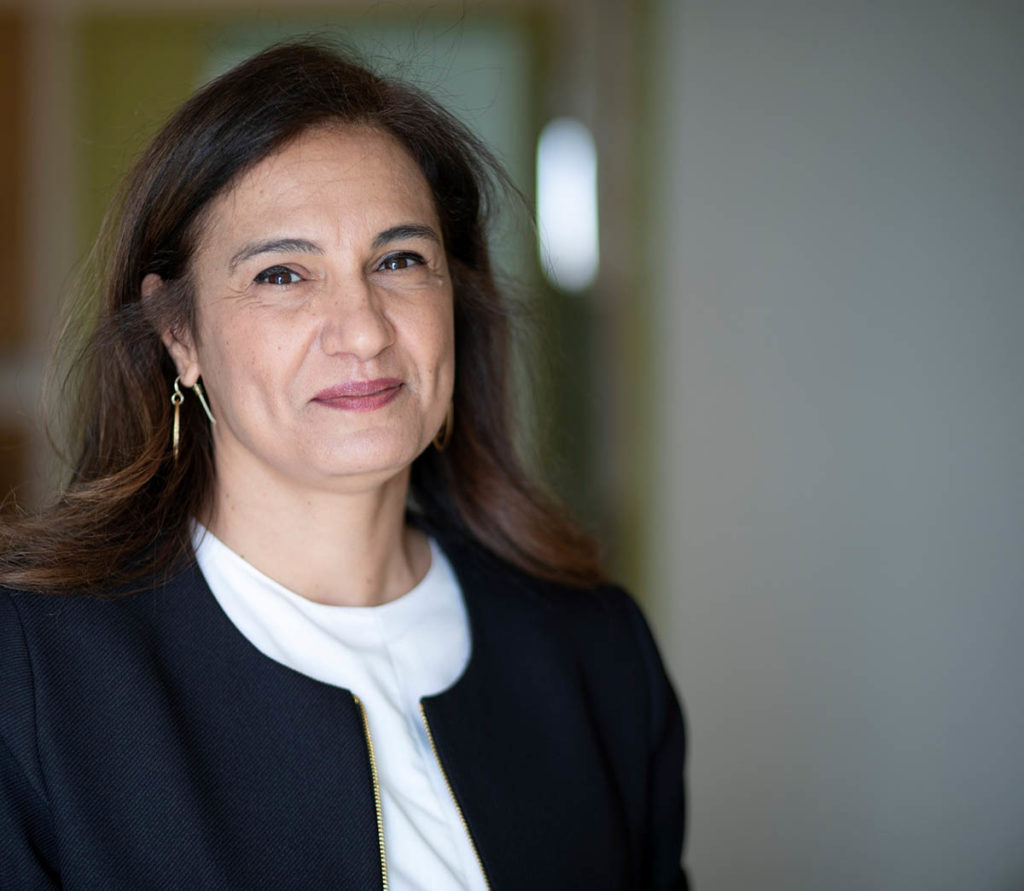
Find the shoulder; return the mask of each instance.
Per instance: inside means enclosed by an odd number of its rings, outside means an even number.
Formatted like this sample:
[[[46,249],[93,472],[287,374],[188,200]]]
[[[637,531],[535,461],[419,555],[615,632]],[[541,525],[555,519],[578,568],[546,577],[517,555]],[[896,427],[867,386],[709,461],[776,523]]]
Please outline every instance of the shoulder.
[[[658,703],[671,710],[676,698],[664,669],[662,659],[642,609],[630,593],[618,585],[604,584],[589,588],[578,588],[534,577],[498,559],[473,542],[448,540],[440,541],[458,576],[475,626],[487,621],[491,628],[501,627],[500,641],[511,646],[542,640],[551,644],[576,665],[576,669],[585,684],[595,690],[598,698],[628,700],[631,708],[642,707],[649,694],[654,710]]]
[[[531,728],[535,733],[545,708],[558,712],[559,738],[573,738],[563,735],[565,715],[584,713],[587,742],[576,736],[574,746],[597,745],[637,837],[639,856],[649,874],[642,887],[685,888],[679,863],[685,820],[683,777],[686,754],[686,732],[681,705],[643,612],[629,592],[613,584],[580,589],[533,578],[471,547],[449,553],[463,587],[475,633],[482,629],[481,642],[501,652],[474,656],[493,670],[482,672],[495,695],[530,695]],[[493,680],[511,676],[512,680],[503,686]]]
[[[137,593],[103,597],[87,594],[41,594],[0,587],[0,719],[0,747],[6,747],[25,775],[36,778],[41,795],[43,784],[38,764],[37,740],[68,724],[94,724],[104,702],[113,709],[126,700],[126,691],[158,670],[156,653],[168,650],[161,640],[183,637],[176,629],[191,600],[185,579],[173,579]]]
[[[32,706],[32,668],[24,626],[16,601],[17,593],[0,586],[0,712],[9,718],[0,724],[0,729],[21,723],[24,717],[31,718]]]
[[[48,800],[39,760],[36,739],[37,727],[36,704],[36,690],[33,661],[25,626],[19,606],[19,593],[0,587],[0,715],[4,716],[0,724],[0,749],[4,787],[13,788],[22,787],[24,797],[40,802]]]
[[[155,586],[135,594],[122,594],[118,592],[102,595],[70,592],[56,593],[39,593],[0,588],[0,638],[13,646],[14,636],[22,640],[21,650],[33,659],[62,657],[71,658],[75,652],[80,652],[94,646],[103,649],[105,636],[121,633],[122,626],[131,621],[130,617],[160,588]],[[5,648],[0,646],[0,653],[5,653]]]
[[[660,735],[665,725],[678,723],[681,719],[678,698],[665,669],[662,657],[643,611],[631,594],[619,586],[604,585],[590,590],[564,590],[554,595],[566,641],[574,647],[585,681],[593,692],[598,710],[605,712],[609,722],[615,722],[627,714],[634,714],[638,721],[636,743]]]
[[[606,583],[590,587],[577,587],[535,577],[497,558],[476,543],[442,539],[441,544],[451,561],[468,596],[502,599],[525,616],[532,616],[541,621],[556,623],[584,646],[604,648],[610,646],[627,650],[652,647],[653,643],[644,614],[632,595],[619,585]]]
[[[0,730],[0,858],[2,869],[14,887],[52,887],[46,876],[50,873],[45,864],[57,862],[57,850],[50,797],[39,751],[37,700],[33,661],[15,593],[0,586]]]
[[[33,711],[34,692],[67,674],[91,651],[111,655],[110,644],[113,630],[124,621],[120,616],[125,607],[114,600],[104,600],[90,595],[34,593],[0,587],[0,708],[6,715],[23,716]]]
[[[113,592],[107,596],[73,593],[47,594],[20,591],[0,587],[0,712],[20,715],[28,712],[32,700],[51,702],[56,693],[75,699],[75,691],[110,682],[134,663],[145,661],[157,637],[174,634],[173,626],[189,608],[189,573],[183,573],[134,593]]]

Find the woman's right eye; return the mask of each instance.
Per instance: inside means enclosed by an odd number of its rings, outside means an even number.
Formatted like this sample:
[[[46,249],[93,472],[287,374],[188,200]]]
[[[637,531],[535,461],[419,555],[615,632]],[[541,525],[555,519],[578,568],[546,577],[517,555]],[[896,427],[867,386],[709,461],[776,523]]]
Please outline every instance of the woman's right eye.
[[[292,270],[282,266],[273,266],[258,273],[254,278],[254,282],[259,284],[284,285],[295,284],[302,280],[300,276]]]

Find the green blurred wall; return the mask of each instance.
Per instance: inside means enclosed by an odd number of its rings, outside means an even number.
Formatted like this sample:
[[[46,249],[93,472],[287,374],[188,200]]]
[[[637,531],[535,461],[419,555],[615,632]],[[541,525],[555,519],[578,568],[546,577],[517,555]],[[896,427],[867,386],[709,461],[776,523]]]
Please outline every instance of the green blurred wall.
[[[209,16],[193,15],[156,16],[148,15],[107,14],[84,17],[76,31],[74,41],[76,84],[76,228],[82,253],[95,238],[105,211],[129,165],[166,117],[190,94],[213,39]]]

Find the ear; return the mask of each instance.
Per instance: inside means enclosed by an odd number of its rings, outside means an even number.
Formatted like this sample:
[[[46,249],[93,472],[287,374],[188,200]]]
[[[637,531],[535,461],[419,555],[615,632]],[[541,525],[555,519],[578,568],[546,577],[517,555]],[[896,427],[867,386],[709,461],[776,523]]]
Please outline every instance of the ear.
[[[201,375],[197,354],[190,332],[167,327],[162,331],[160,336],[176,367],[182,384],[189,387],[193,386]],[[155,273],[149,273],[144,278],[141,287],[141,297],[144,302],[151,299],[164,285],[163,279]]]

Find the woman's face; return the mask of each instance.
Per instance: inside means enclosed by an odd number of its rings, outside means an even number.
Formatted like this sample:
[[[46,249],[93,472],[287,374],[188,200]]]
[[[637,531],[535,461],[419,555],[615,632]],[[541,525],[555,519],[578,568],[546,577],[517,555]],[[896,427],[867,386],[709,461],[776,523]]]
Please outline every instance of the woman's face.
[[[192,267],[197,309],[195,338],[163,335],[186,385],[201,375],[216,419],[214,445],[219,478],[265,480],[263,473],[292,484],[349,491],[379,484],[405,470],[438,432],[450,404],[454,375],[453,295],[439,221],[429,186],[415,162],[394,138],[366,128],[339,127],[309,131],[257,165],[210,205]]]

